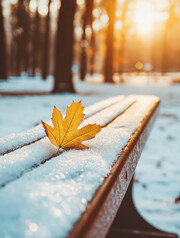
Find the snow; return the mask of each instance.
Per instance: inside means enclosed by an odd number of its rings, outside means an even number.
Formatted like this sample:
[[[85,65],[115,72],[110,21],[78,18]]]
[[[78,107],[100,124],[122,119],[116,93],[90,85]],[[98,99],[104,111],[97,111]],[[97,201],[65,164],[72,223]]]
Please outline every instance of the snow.
[[[66,106],[71,104],[72,100],[78,101],[82,99],[82,103],[85,107],[106,98],[118,95],[139,94],[158,95],[161,99],[161,104],[160,115],[156,123],[142,155],[136,171],[136,182],[134,185],[134,197],[137,207],[146,218],[157,227],[164,230],[180,234],[179,216],[180,203],[175,204],[174,199],[180,195],[180,172],[179,174],[180,162],[179,157],[180,151],[179,147],[180,141],[179,127],[180,115],[180,85],[156,85],[148,83],[148,85],[126,84],[110,85],[112,84],[96,84],[76,82],[76,89],[79,94],[50,95],[36,96],[0,97],[0,138],[13,133],[18,133],[31,128],[40,123],[40,119],[48,122],[55,104],[65,114]],[[59,234],[56,225],[60,223],[63,214],[67,215],[64,221],[65,225],[62,232],[68,232],[68,222],[73,223],[72,219],[76,219],[77,214],[76,211],[77,207],[67,207],[64,202],[64,198],[70,193],[74,194],[78,199],[77,203],[81,212],[84,210],[86,204],[91,197],[85,198],[85,195],[93,194],[95,187],[102,182],[103,174],[107,173],[111,162],[108,160],[111,156],[104,148],[103,152],[103,159],[97,154],[92,155],[99,159],[95,162],[89,149],[85,152],[88,159],[88,163],[84,159],[78,164],[79,168],[86,171],[79,171],[77,165],[80,161],[75,158],[76,151],[66,152],[32,171],[32,172],[24,174],[21,178],[1,189],[0,196],[0,225],[0,229],[4,234],[9,232],[9,237],[20,237],[15,235],[17,228],[12,224],[17,224],[21,222],[17,212],[17,206],[29,207],[29,210],[23,210],[22,215],[27,217],[21,227],[24,232],[26,237],[39,237],[38,233],[41,229],[41,235],[51,237],[50,231],[43,225],[48,216],[53,218],[48,221],[51,230],[55,236]],[[25,79],[22,85],[20,79],[10,79],[8,83],[0,83],[0,89],[4,84],[2,91],[41,91],[50,91],[52,87],[52,80],[46,81],[45,82],[39,79]],[[98,144],[98,134],[97,137],[89,142],[94,150]],[[67,180],[64,178],[70,178],[74,176],[69,185],[66,184]],[[87,182],[88,186],[82,187],[80,182]],[[72,212],[74,214],[73,218],[68,218],[68,214]],[[62,197],[58,197],[59,192],[63,188]],[[98,172],[97,174],[95,164],[98,160]],[[69,204],[76,199],[68,198]],[[46,213],[41,215],[41,209],[45,209]],[[107,147],[109,146],[107,138],[104,142]],[[117,150],[116,140],[114,146],[114,151]],[[108,138],[108,133],[101,132]],[[41,86],[37,88],[36,80]],[[33,187],[37,192],[31,193]],[[34,203],[35,209],[30,209]],[[92,183],[94,178],[97,183]],[[104,158],[107,158],[107,162],[104,162]],[[67,170],[64,170],[63,163]],[[0,235],[5,238],[7,235]],[[75,185],[73,190],[71,185]],[[69,169],[68,164],[72,165]],[[90,169],[91,174],[87,173]],[[115,130],[110,128],[107,130]],[[17,189],[13,189],[15,185]],[[50,208],[48,202],[51,204]]]
[[[45,83],[42,83],[42,81],[41,77],[28,77],[24,75],[22,78],[14,77],[9,77],[8,81],[5,81],[1,82],[0,89],[1,92],[5,92],[3,91],[9,92],[13,91],[14,92],[32,92],[30,91],[37,92],[48,92],[53,89],[53,78],[49,76]],[[9,82],[10,80],[10,84],[9,86]],[[19,81],[20,79],[20,83]],[[27,83],[28,81],[28,85]]]
[[[180,215],[179,211],[180,207],[180,203],[175,204],[174,199],[180,195],[180,155],[180,136],[179,132],[180,122],[180,107],[178,103],[176,106],[161,107],[160,115],[153,129],[151,134],[136,170],[136,178],[139,182],[135,184],[134,193],[134,198],[138,208],[142,212],[143,216],[148,218],[149,222],[153,223],[153,225],[157,226],[166,231],[175,231],[180,237]],[[144,169],[146,169],[146,173],[145,175]],[[141,197],[137,195],[141,193]]]
[[[108,114],[106,109],[85,120],[83,124],[93,123],[98,121],[101,126],[105,125],[110,122],[119,114],[125,110],[136,100],[141,106],[140,110],[136,110],[136,116],[129,118],[125,113],[119,118],[123,122],[119,125],[115,119],[108,127],[104,127],[101,132],[97,135],[95,139],[85,142],[89,149],[84,151],[72,151],[66,152],[52,159],[39,167],[34,169],[17,180],[9,184],[0,190],[1,203],[0,206],[1,214],[0,235],[3,237],[7,236],[18,237],[44,237],[44,233],[49,237],[65,237],[68,232],[84,210],[88,201],[90,201],[95,191],[102,182],[109,172],[113,164],[135,130],[141,123],[145,115],[158,99],[151,96],[144,97],[132,96],[115,104],[108,108]],[[18,167],[23,168],[19,164],[19,159],[25,163],[32,159],[38,163],[38,158],[46,156],[43,150],[53,151],[54,146],[49,143],[46,138],[19,150],[18,156],[13,156],[17,151],[8,154],[2,157],[1,161],[5,166],[1,169],[0,174],[2,174],[1,181],[5,177],[9,177],[10,164],[15,163],[14,173],[18,172]],[[135,104],[130,109],[134,115],[136,106]],[[44,144],[42,147],[37,145],[44,140]],[[33,227],[36,227],[35,232],[29,224],[34,224]],[[11,200],[7,199],[10,197],[14,198]],[[48,150],[51,145],[52,149]],[[123,127],[119,126],[123,124]],[[13,219],[15,217],[18,219]]]

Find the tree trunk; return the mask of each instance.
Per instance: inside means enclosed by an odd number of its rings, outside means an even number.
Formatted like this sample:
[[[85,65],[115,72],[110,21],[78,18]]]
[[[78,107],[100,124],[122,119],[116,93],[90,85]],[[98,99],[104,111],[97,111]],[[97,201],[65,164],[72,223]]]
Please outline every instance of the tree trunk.
[[[86,43],[85,30],[85,22],[83,25],[83,34],[81,42],[81,54],[80,69],[80,79],[83,80],[85,79],[86,72],[87,70],[87,63],[86,48],[87,46],[86,45],[87,41]]]
[[[105,82],[111,83],[114,81],[112,80],[113,74],[113,63],[112,65],[113,57],[113,50],[114,32],[115,15],[116,1],[117,0],[109,0],[109,7],[107,7],[107,10],[109,18],[109,22],[107,32],[106,47],[106,54],[105,59],[104,72]]]
[[[121,33],[121,41],[120,52],[120,56],[122,60],[121,62],[121,66],[119,68],[119,73],[123,73],[125,68],[125,61],[124,63],[125,55],[125,47],[126,43],[125,45],[126,41],[126,35],[123,33]]]
[[[20,76],[21,72],[21,65],[22,49],[22,45],[23,41],[22,40],[22,36],[20,35],[18,35],[16,41],[16,74],[15,72],[16,76]]]
[[[24,12],[23,0],[19,0],[18,2],[17,17],[17,28],[19,32],[16,39],[16,76],[20,76],[22,69],[22,64],[23,48],[23,37],[24,33],[23,24],[23,10]]]
[[[173,25],[176,21],[175,12],[175,3],[171,2],[171,4],[169,10],[169,17],[167,21],[166,22],[166,23],[163,34],[162,45],[162,72],[164,75],[167,71],[168,73],[168,64],[169,66],[168,57],[168,48],[167,43],[168,37],[167,39],[168,35],[169,29],[173,27]]]
[[[72,74],[73,52],[73,44],[74,40],[73,33],[73,25],[74,15],[76,7],[76,1],[74,0],[61,0],[61,6],[58,19],[58,26],[56,43],[55,58],[55,80],[54,89],[53,91],[58,93],[65,92],[74,92],[74,89],[72,79]]]
[[[85,79],[85,77],[87,69],[87,60],[86,49],[87,45],[86,34],[86,28],[87,24],[92,24],[92,16],[93,4],[93,0],[86,0],[85,3],[85,10],[83,16],[83,32],[81,42],[81,48],[82,50],[81,55],[80,72],[80,79],[83,80]]]
[[[30,11],[29,7],[30,3],[30,0],[29,0],[26,2],[27,6],[26,17],[26,21],[24,27],[24,53],[23,57],[24,63],[24,71],[27,72],[28,72],[29,67],[29,63],[30,53],[29,46],[31,39],[30,22],[31,21],[30,16]]]
[[[2,1],[0,0],[0,80],[4,80],[7,79],[6,62],[6,56],[5,43],[5,39],[4,24],[2,10]]]
[[[125,0],[124,5],[122,11],[122,13],[121,20],[123,24],[121,32],[121,39],[120,52],[120,56],[122,60],[120,70],[119,68],[119,73],[123,73],[125,68],[125,61],[124,63],[125,57],[125,51],[126,41],[126,37],[128,29],[125,24],[126,17],[128,9],[128,5],[130,1],[131,0]]]
[[[92,54],[90,58],[90,75],[93,75],[95,70],[95,57],[96,45],[95,36],[93,28],[92,29],[91,42],[90,43],[92,51]]]
[[[35,18],[34,25],[35,29],[34,30],[33,40],[32,59],[32,76],[35,76],[36,71],[38,62],[39,48],[39,36],[40,38],[39,31],[39,20],[38,5],[38,0],[37,1],[37,6]]]
[[[50,8],[51,0],[49,0],[48,5],[48,12],[46,18],[45,30],[44,45],[43,49],[42,49],[43,51],[42,56],[43,54],[42,63],[42,78],[45,80],[47,77],[49,72],[48,68],[49,70],[49,42],[50,26]]]
[[[167,71],[167,65],[168,67],[167,60],[167,43],[166,45],[167,37],[167,29],[165,29],[163,33],[162,44],[162,74],[164,75]]]

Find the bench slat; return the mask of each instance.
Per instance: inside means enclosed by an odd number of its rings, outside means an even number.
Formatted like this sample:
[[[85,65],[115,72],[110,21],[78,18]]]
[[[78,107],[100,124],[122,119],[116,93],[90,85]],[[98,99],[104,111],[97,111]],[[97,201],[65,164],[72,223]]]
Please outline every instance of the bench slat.
[[[95,215],[100,213],[99,207],[95,206],[101,202],[104,186],[110,189],[111,198],[118,192],[123,194],[133,172],[133,165],[129,166],[133,160],[137,161],[143,146],[141,139],[136,145],[135,150],[132,155],[128,155],[130,150],[125,146],[130,143],[134,144],[134,135],[137,139],[141,135],[145,125],[158,104],[160,100],[155,97],[147,96],[142,97],[134,96],[136,102],[116,119],[112,121],[108,126],[104,127],[100,133],[92,140],[86,142],[90,149],[82,151],[71,150],[60,155],[27,173],[17,180],[0,189],[0,196],[1,200],[0,207],[0,237],[8,236],[19,237],[23,237],[27,235],[34,237],[65,237],[71,229],[74,223],[81,217],[79,221],[75,226],[72,233],[69,234],[70,237],[81,237],[86,228],[89,232],[86,237],[92,237],[93,230],[102,229],[99,224],[100,219],[96,217]],[[115,183],[118,174],[116,174],[118,170],[122,171],[118,180],[121,186],[118,190],[112,189],[112,185],[111,177]],[[127,175],[127,182],[125,187],[124,178],[126,181],[126,172],[123,168],[129,171]],[[111,216],[112,212],[108,218],[110,222],[114,214]],[[92,223],[94,216],[97,223]],[[118,206],[119,202],[115,200],[115,205]],[[104,181],[104,179],[110,171],[109,175]],[[145,129],[149,132],[149,126]],[[117,175],[113,179],[113,174]],[[96,196],[92,198],[96,191]],[[86,208],[86,213],[82,214]],[[86,207],[88,202],[90,202],[87,208]],[[132,141],[130,139],[133,134]],[[134,152],[138,151],[138,155]],[[106,194],[105,198],[109,198]],[[101,233],[97,234],[101,237]]]
[[[41,138],[43,138],[45,135],[44,129],[41,124],[24,132],[16,133],[17,134],[14,133],[10,135],[3,138],[0,138],[0,155],[2,155],[8,152],[10,152],[26,144],[28,144],[38,140]],[[124,96],[119,96],[115,97],[109,98],[108,99],[101,101],[89,106],[84,109],[85,117],[86,118],[90,117],[91,116],[101,110],[119,101],[123,100]],[[51,120],[46,123],[51,124]]]

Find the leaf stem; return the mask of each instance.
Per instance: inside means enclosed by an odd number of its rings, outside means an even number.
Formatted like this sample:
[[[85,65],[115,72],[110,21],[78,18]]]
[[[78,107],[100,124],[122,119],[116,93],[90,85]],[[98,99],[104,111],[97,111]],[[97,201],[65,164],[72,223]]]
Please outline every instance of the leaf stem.
[[[56,154],[58,155],[59,153],[59,151],[61,147],[59,147]]]

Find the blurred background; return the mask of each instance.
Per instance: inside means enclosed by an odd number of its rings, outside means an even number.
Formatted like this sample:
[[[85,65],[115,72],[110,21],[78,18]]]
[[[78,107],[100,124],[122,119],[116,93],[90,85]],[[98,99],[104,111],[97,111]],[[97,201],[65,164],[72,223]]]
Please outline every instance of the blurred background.
[[[62,1],[58,0],[1,0],[0,17],[0,79],[5,79],[9,76],[19,76],[23,75],[32,76],[40,76],[45,80],[48,75],[56,75],[55,80],[59,80],[57,77],[56,63],[61,61],[62,50],[57,49],[63,46],[65,50],[68,44],[73,44],[73,54],[66,52],[72,60],[72,64],[65,67],[72,67],[73,74],[83,80],[94,74],[100,75],[92,80],[111,82],[119,82],[130,80],[131,73],[135,73],[140,75],[144,75],[143,73],[159,76],[164,75],[174,75],[174,82],[178,81],[180,68],[180,0],[174,0],[85,0],[77,0],[77,3],[73,0]],[[61,37],[68,33],[71,39],[71,43],[65,38]],[[72,10],[67,12],[69,4]],[[67,29],[72,32],[66,33]]]

